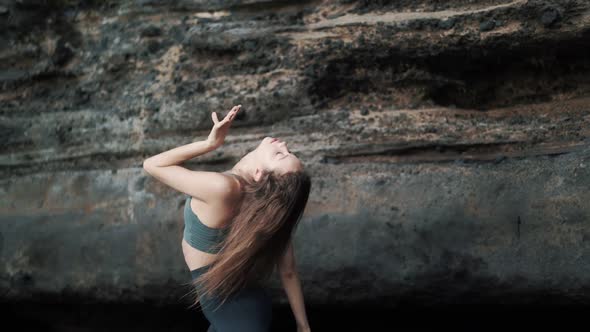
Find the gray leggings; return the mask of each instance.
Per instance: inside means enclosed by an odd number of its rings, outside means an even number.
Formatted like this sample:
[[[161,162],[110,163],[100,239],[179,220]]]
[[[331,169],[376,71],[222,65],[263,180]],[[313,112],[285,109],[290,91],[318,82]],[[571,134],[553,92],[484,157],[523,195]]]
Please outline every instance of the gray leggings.
[[[202,311],[210,324],[207,332],[232,332],[236,331],[245,332],[265,332],[270,330],[272,315],[272,304],[270,295],[264,288],[257,286],[247,287],[233,294],[220,306],[221,300],[219,299],[206,296],[201,296],[200,305]],[[209,265],[207,265],[191,271],[191,275],[193,280],[205,272]]]

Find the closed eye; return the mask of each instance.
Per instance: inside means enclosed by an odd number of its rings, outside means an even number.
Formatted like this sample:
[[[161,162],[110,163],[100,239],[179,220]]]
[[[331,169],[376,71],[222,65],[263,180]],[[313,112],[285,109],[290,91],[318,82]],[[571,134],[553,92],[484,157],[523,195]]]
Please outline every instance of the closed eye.
[[[279,160],[280,160],[284,159],[288,157],[289,156],[281,152],[277,152],[277,155],[279,153],[283,155],[283,156],[278,159]]]

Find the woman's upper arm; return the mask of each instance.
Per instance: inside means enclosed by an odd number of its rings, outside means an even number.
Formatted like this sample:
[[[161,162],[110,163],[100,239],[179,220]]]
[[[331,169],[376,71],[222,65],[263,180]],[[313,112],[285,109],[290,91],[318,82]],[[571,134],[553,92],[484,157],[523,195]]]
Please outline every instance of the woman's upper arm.
[[[165,184],[177,190],[209,204],[227,200],[236,190],[236,182],[230,176],[222,174],[218,172],[206,171],[195,171],[187,169],[181,166],[176,165],[161,167],[148,165],[144,165],[144,169],[152,176]]]

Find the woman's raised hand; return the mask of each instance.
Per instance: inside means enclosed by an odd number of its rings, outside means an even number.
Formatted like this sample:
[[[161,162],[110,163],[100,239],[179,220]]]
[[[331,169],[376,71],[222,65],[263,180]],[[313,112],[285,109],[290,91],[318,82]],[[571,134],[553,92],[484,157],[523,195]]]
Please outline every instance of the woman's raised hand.
[[[228,113],[223,120],[219,121],[216,111],[211,114],[214,124],[210,134],[207,139],[213,147],[218,147],[223,144],[229,128],[238,111],[241,107],[241,105],[237,105],[232,108]]]

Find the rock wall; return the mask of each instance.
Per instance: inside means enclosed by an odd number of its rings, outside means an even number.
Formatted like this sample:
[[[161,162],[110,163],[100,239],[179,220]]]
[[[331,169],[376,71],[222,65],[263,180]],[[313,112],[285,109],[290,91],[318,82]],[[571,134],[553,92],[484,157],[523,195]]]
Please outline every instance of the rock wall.
[[[588,301],[590,245],[590,139],[590,4],[585,0],[363,1],[228,1],[149,0],[127,1],[19,1],[0,3],[0,290],[6,300],[95,301],[148,301],[175,303],[187,292],[190,275],[182,259],[182,195],[149,178],[140,166],[146,157],[206,136],[212,126],[210,112],[224,115],[234,104],[242,104],[244,112],[236,119],[224,147],[186,163],[190,169],[227,170],[266,135],[281,137],[304,162],[313,177],[311,199],[293,241],[307,304],[374,302],[382,304],[500,301],[518,303],[543,300]],[[278,280],[273,279],[273,296],[277,302],[287,302]]]

